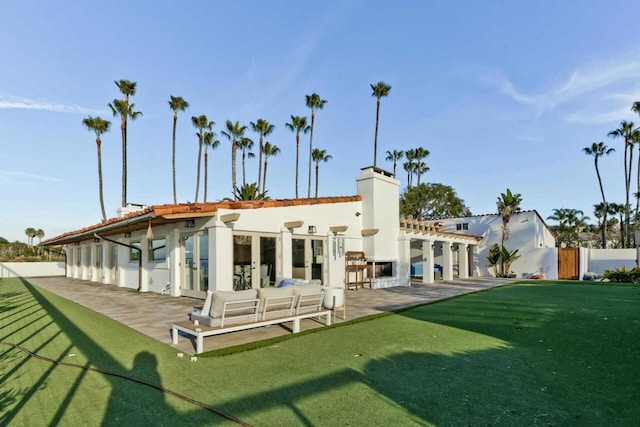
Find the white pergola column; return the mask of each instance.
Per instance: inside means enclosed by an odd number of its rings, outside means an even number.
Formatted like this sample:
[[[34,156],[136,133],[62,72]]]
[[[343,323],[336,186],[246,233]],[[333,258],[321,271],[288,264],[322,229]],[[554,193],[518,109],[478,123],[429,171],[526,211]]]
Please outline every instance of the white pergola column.
[[[443,267],[443,280],[447,281],[453,279],[453,255],[452,246],[451,242],[442,242],[443,262],[442,269]]]
[[[64,250],[65,250],[66,256],[66,262],[67,266],[66,271],[66,277],[73,277],[74,273],[74,254],[73,249],[68,246],[66,246]]]
[[[214,290],[233,291],[233,229],[220,221],[215,221],[214,225],[208,229],[209,239],[209,290],[214,291]]]
[[[469,257],[469,262],[471,267],[470,271],[471,271],[470,277],[477,277],[478,275],[477,262],[478,245],[469,245],[468,251]]]
[[[169,235],[168,247],[171,248],[167,251],[168,257],[167,261],[170,271],[169,276],[170,284],[170,296],[180,296],[181,294],[180,290],[182,282],[181,260],[182,256],[181,242],[179,229],[176,226]]]
[[[402,232],[398,240],[398,260],[395,264],[396,271],[392,273],[398,277],[398,282],[400,286],[411,286],[411,238]]]
[[[80,246],[81,258],[82,262],[81,263],[81,280],[90,280],[90,275],[91,261],[90,257],[91,253],[89,252],[87,255],[87,246]]]
[[[276,280],[283,277],[286,278],[292,278],[292,235],[290,229],[283,226],[280,231],[280,259],[277,260],[278,264],[278,269],[282,275],[281,277],[276,277]]]
[[[433,241],[429,240],[424,240],[422,243],[422,257],[423,277],[422,282],[425,284],[430,284],[434,283],[434,254]]]
[[[468,245],[464,243],[460,243],[457,245],[458,259],[458,266],[459,278],[468,278],[469,276],[468,271],[469,273],[468,250]]]
[[[149,242],[151,241],[144,236],[140,240],[140,256],[141,262],[137,268],[140,268],[139,275],[139,280],[140,292],[148,292],[149,288],[150,275],[148,270],[149,256]]]

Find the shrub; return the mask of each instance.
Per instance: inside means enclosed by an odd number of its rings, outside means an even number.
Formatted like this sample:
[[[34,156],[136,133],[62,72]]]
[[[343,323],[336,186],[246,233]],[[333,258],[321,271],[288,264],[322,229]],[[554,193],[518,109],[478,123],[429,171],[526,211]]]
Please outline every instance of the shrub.
[[[605,270],[602,279],[606,279],[611,282],[618,283],[640,283],[640,268],[637,266],[630,270],[623,266],[624,267],[619,267],[613,270]]]

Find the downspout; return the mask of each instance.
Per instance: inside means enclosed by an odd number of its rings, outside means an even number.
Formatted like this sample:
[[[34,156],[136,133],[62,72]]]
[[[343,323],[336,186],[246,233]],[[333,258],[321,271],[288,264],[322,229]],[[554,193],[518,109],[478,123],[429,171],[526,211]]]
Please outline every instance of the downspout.
[[[120,242],[104,237],[100,236],[96,233],[93,233],[94,237],[98,238],[98,239],[107,241],[113,243],[117,245],[124,246],[134,250],[137,250],[139,254],[138,267],[138,293],[141,289],[142,275],[142,249],[137,247]]]

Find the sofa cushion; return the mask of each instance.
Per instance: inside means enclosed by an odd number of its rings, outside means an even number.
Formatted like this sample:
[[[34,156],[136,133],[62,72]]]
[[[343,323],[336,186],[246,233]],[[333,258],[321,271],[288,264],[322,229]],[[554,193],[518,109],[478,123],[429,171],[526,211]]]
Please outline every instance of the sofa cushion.
[[[258,299],[260,299],[262,305],[264,300],[267,298],[272,298],[292,296],[293,294],[293,287],[284,287],[278,288],[268,287],[266,288],[261,288],[257,290]]]
[[[320,294],[323,290],[321,285],[315,284],[308,284],[304,285],[293,285],[294,294],[298,296],[303,295],[308,296],[306,295],[311,295]]]
[[[224,309],[224,304],[227,302],[249,300],[253,300],[257,299],[257,292],[254,288],[249,290],[237,291],[214,291],[210,312],[210,316],[215,319],[221,317]],[[253,307],[253,303],[247,303],[247,308]]]

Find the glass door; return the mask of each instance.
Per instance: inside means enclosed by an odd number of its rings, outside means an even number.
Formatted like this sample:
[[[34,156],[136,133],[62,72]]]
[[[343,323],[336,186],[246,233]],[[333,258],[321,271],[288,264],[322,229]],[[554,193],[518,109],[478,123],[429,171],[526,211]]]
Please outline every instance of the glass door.
[[[209,272],[208,251],[208,235],[204,234],[195,234],[191,235],[184,235],[181,237],[182,245],[182,257],[181,264],[182,273],[181,294],[187,296],[199,298],[206,298],[206,292],[208,289],[208,276]]]
[[[277,238],[272,236],[263,235],[255,233],[233,235],[233,272],[234,290],[238,290],[255,289],[265,287],[274,286],[277,273],[276,269],[277,249]]]
[[[107,252],[106,269],[106,274],[108,275],[109,279],[108,283],[113,284],[118,284],[118,277],[117,270],[118,272],[117,253],[117,246],[113,244],[109,244]]]
[[[324,244],[324,240],[310,237],[299,237],[292,239],[292,277],[306,280],[315,279],[323,280],[324,274],[324,255],[325,251]]]

